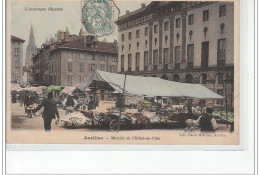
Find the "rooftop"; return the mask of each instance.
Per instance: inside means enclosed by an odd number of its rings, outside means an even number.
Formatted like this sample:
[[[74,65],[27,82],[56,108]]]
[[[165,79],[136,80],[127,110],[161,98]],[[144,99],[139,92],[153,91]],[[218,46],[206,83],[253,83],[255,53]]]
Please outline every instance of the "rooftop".
[[[24,42],[26,41],[18,37],[11,35],[11,40],[14,41]]]
[[[117,49],[114,45],[113,43],[109,42],[95,41],[89,42],[85,44],[82,40],[78,39],[64,44],[58,47],[58,48],[71,49],[75,49],[89,51],[97,52],[112,53],[117,53]]]

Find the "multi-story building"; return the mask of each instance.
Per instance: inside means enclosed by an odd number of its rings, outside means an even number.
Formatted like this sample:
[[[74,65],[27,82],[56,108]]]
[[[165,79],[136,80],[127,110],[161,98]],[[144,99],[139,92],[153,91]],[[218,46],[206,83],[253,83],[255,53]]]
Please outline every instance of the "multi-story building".
[[[93,72],[97,69],[104,71],[117,72],[117,40],[112,43],[97,41],[93,38],[89,36],[84,36],[80,34],[80,36],[73,35],[69,35],[68,31],[64,32],[58,31],[56,42],[54,39],[53,41],[43,45],[41,49],[38,49],[38,53],[33,57],[33,68],[34,82],[39,84],[46,85],[69,85],[67,86],[77,85],[90,78]]]
[[[16,83],[17,83],[21,84],[23,81],[23,43],[26,41],[22,39],[15,36],[11,36],[11,82]]]
[[[118,71],[137,75],[150,76],[154,76],[173,81],[192,83],[200,83],[227,98],[229,107],[233,107],[234,75],[234,2],[202,2],[160,1],[155,1],[146,6],[142,4],[140,9],[132,12],[128,11],[115,22],[118,26],[119,36],[118,58],[119,56],[118,67]],[[213,101],[214,106],[220,106],[220,101]]]

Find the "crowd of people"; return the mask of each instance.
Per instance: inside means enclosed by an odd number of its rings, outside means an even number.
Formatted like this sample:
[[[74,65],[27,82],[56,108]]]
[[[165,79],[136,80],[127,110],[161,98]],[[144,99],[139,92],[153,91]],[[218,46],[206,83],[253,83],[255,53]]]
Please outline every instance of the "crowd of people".
[[[56,98],[54,97],[53,92],[48,93],[47,97],[42,99],[40,97],[36,92],[28,91],[22,91],[18,92],[16,91],[12,91],[11,95],[11,99],[12,103],[17,103],[18,100],[19,102],[21,107],[24,106],[25,112],[26,113],[28,113],[28,108],[36,103],[37,107],[32,111],[34,114],[42,108],[44,108],[42,114],[42,116],[44,120],[44,125],[45,131],[50,131],[51,129],[51,121],[56,118],[58,119],[56,122],[58,123],[59,121],[59,118],[58,107],[60,103],[61,105],[65,111],[65,116],[71,113],[76,110],[80,109],[85,110],[90,110],[94,109],[99,106],[99,103],[98,96],[93,94],[86,95],[83,99],[72,93],[68,94],[67,94],[61,98],[61,95]]]
[[[36,92],[26,91],[21,91],[19,92],[13,91],[11,95],[12,95],[12,98],[11,99],[12,103],[16,103],[18,100],[20,104],[20,106],[24,106],[25,107],[25,111],[26,113],[26,108],[35,103],[39,104],[37,103],[41,102],[39,100],[39,96]]]
[[[51,131],[51,123],[53,119],[57,118],[57,124],[59,121],[59,116],[58,107],[61,106],[65,111],[65,116],[79,109],[84,110],[89,110],[96,109],[99,105],[99,100],[97,95],[91,94],[84,94],[87,95],[83,98],[79,98],[76,94],[71,93],[69,94],[62,95],[55,97],[52,92],[48,93],[47,98],[41,98],[36,92],[28,91],[23,91],[19,92],[12,92],[12,103],[19,101],[21,106],[24,106],[25,112],[28,107],[32,105],[37,104],[37,108],[32,112],[35,113],[43,108],[42,116],[44,120],[44,125],[45,131]],[[201,104],[196,111],[201,111],[198,113],[199,118],[195,120],[190,120],[191,124],[194,124],[200,127],[201,131],[214,131],[218,128],[217,123],[213,115],[213,108],[206,108],[205,103],[201,102]],[[175,110],[169,102],[163,104],[163,99],[157,96],[156,103],[156,114],[164,110],[166,111],[170,108],[173,110]],[[180,111],[180,108],[177,109],[177,113],[195,114],[194,107],[191,100],[186,100]],[[120,108],[124,108],[123,96],[122,98],[120,95],[116,102],[116,106]],[[151,110],[154,106],[154,99],[147,99],[151,104]],[[189,128],[189,121],[186,122]],[[202,113],[202,107],[204,111]],[[148,108],[144,110],[149,110]]]

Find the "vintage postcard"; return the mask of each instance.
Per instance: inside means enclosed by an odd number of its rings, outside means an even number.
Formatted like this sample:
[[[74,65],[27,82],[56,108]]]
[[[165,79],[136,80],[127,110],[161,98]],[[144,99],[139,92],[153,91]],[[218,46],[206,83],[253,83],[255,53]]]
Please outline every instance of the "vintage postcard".
[[[240,145],[239,80],[240,75],[239,60],[239,32],[240,28],[239,5],[239,0],[225,1],[152,1],[90,0],[7,0],[6,12],[6,76],[6,98],[6,139],[8,144],[105,144],[170,145]]]

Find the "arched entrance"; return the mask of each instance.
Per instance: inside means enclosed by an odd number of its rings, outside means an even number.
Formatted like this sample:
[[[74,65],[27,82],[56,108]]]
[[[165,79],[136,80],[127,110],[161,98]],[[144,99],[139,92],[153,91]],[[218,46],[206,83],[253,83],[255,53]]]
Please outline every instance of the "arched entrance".
[[[188,83],[192,83],[193,79],[193,76],[191,74],[187,74],[185,77],[185,82]]]
[[[174,74],[173,79],[173,81],[178,82],[180,81],[180,76],[178,74]]]
[[[168,78],[166,74],[165,73],[162,77],[162,79],[168,80]]]
[[[223,74],[224,73],[217,73],[215,77],[215,80],[217,84],[223,84],[224,83]]]
[[[200,84],[207,84],[207,74],[203,73],[200,75]]]

